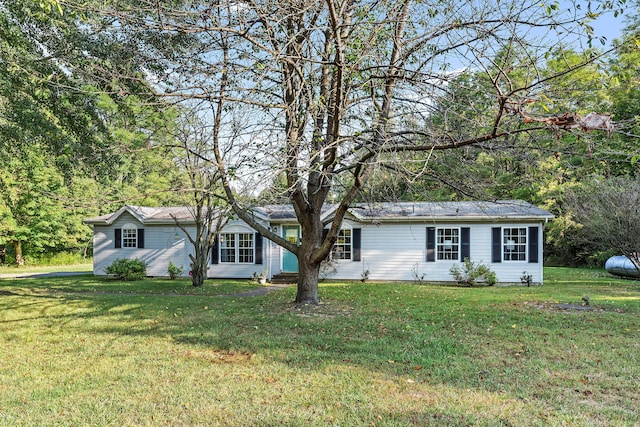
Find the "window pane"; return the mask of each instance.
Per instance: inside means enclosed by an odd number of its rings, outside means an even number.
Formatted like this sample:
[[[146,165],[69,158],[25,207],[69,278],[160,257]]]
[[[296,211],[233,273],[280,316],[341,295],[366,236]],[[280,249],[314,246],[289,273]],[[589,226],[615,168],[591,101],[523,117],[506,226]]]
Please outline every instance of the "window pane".
[[[254,233],[223,233],[220,237],[220,263],[254,263]]]
[[[225,263],[234,263],[236,259],[235,257],[236,243],[235,234],[231,233],[225,233],[221,234],[220,241],[220,262]]]
[[[127,248],[137,248],[137,229],[133,228],[122,228],[122,247]]]
[[[345,229],[339,231],[336,242],[333,249],[332,256],[335,259],[344,259],[348,260],[351,259],[352,249],[352,244],[351,229]]]
[[[459,260],[459,228],[439,228],[437,231],[437,237],[436,241],[437,245],[437,260]]]
[[[526,228],[505,228],[503,231],[503,257],[505,261],[526,261]]]
[[[254,237],[253,233],[238,233],[239,251],[239,263],[254,263]]]

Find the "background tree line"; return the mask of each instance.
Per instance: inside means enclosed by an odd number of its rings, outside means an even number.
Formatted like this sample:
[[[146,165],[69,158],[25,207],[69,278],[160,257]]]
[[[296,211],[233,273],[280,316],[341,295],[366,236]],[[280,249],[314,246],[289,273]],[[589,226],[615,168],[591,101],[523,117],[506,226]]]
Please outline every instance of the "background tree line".
[[[126,23],[123,11],[103,16],[97,4],[77,5],[73,2],[0,1],[0,225],[0,247],[5,247],[12,262],[70,252],[87,254],[91,248],[91,231],[80,222],[84,218],[117,210],[122,204],[157,205],[191,204],[194,187],[193,157],[215,164],[215,152],[190,148],[184,133],[193,128],[192,111],[208,107],[213,117],[230,121],[236,139],[241,140],[252,133],[242,110],[219,104],[215,94],[225,89],[223,67],[206,71],[217,77],[208,97],[202,95],[180,105],[171,97],[173,77],[158,81],[154,78],[168,72],[171,57],[177,58],[202,41],[187,31],[171,33],[171,37],[158,41],[158,32],[143,29],[135,35],[146,40],[144,52],[134,39],[88,29],[109,27],[117,18]],[[517,113],[506,119],[514,131],[498,139],[441,151],[382,151],[371,168],[370,176],[353,200],[371,201],[489,199],[524,199],[549,210],[558,216],[547,228],[547,256],[557,264],[599,263],[611,250],[610,243],[584,238],[574,194],[589,193],[593,183],[612,178],[637,181],[639,150],[640,84],[637,4],[628,4],[624,11],[628,23],[617,48],[607,54],[594,33],[589,45],[549,46],[537,72],[538,77],[555,76],[535,88],[535,97],[504,108],[521,109],[544,118],[562,112],[585,114],[592,111],[611,112],[617,126],[610,136],[605,131],[577,132],[561,128],[517,131],[525,126]],[[505,43],[480,62],[484,69],[451,70],[446,83],[415,113],[405,115],[403,126],[434,141],[490,133],[494,122],[495,87],[508,91],[510,87],[526,87],[531,80],[531,70],[524,65],[531,50],[515,43]],[[298,182],[280,171],[260,170],[264,157],[283,154],[266,142],[250,152],[229,147],[241,165],[253,164],[272,184],[260,194],[241,195],[245,204],[289,202]],[[327,201],[343,200],[353,187],[357,175],[334,175]],[[220,31],[215,41],[220,55],[228,54],[233,40]],[[254,58],[234,58],[234,65],[262,64],[259,51]],[[272,90],[268,82],[253,81],[252,93]],[[180,77],[197,87],[199,75],[194,69]],[[215,127],[204,123],[193,134],[215,134]],[[212,58],[200,58],[202,68]],[[253,79],[265,75],[254,69]],[[354,167],[338,163],[334,169]],[[260,129],[260,135],[269,135],[269,129]],[[562,76],[567,67],[576,69]],[[271,111],[262,104],[265,116]]]

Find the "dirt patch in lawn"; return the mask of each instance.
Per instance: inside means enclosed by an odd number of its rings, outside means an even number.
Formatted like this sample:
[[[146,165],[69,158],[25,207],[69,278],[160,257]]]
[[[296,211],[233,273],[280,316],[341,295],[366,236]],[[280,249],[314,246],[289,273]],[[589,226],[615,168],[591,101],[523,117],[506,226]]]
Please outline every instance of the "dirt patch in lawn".
[[[253,354],[246,352],[239,352],[231,350],[210,350],[206,349],[202,350],[191,349],[182,353],[183,357],[192,358],[212,363],[241,363],[251,361]]]
[[[566,303],[548,302],[542,302],[537,301],[533,302],[523,302],[524,306],[540,310],[568,312],[612,312],[623,313],[623,310],[618,308],[612,309],[589,304]]]

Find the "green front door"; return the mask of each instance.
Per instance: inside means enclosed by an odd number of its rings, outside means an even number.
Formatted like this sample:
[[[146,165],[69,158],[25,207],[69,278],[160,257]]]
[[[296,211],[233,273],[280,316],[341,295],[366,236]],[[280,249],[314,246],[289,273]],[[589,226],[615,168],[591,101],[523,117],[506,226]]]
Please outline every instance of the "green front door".
[[[298,273],[298,261],[296,255],[285,249],[283,249],[283,255],[282,272],[291,272]],[[295,244],[299,244],[300,238],[300,226],[283,226],[283,237],[288,241]]]

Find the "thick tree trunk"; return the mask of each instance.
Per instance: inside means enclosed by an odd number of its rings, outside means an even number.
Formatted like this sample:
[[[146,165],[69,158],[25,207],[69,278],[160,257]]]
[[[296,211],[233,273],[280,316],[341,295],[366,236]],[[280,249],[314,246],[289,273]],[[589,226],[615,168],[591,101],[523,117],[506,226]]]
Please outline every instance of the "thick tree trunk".
[[[208,249],[201,247],[207,243],[202,241],[195,244],[196,253],[195,256],[191,256],[192,263],[191,264],[192,269],[191,272],[192,285],[195,287],[203,286],[207,276],[208,253]]]
[[[296,210],[304,214],[297,215],[300,223],[302,235],[302,240],[297,252],[298,264],[298,284],[297,293],[295,301],[296,305],[318,304],[319,300],[318,286],[321,261],[320,255],[318,252],[323,240],[322,235],[323,224],[321,218],[322,199],[311,206],[305,205]]]
[[[25,263],[24,257],[23,255],[21,241],[13,241],[12,244],[14,249],[15,257],[15,264],[18,266],[23,266]]]
[[[319,300],[318,293],[319,276],[320,264],[312,264],[309,260],[304,257],[299,257],[298,261],[299,275],[297,289],[297,293],[295,301],[296,305],[314,304],[318,304]]]
[[[192,286],[196,287],[200,287],[204,285],[204,282],[206,278],[206,264],[203,269],[202,265],[198,265],[194,264],[193,266],[191,278],[192,280]]]

